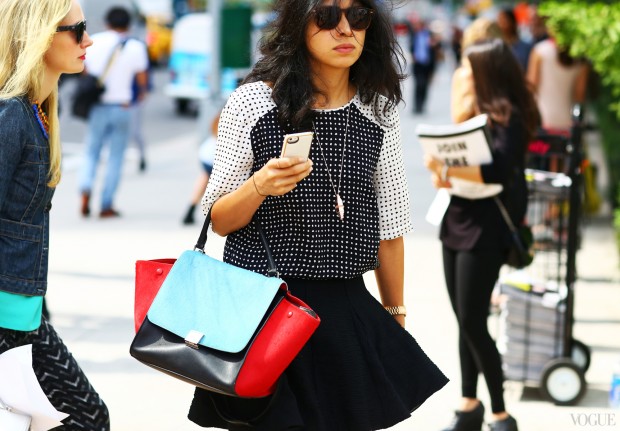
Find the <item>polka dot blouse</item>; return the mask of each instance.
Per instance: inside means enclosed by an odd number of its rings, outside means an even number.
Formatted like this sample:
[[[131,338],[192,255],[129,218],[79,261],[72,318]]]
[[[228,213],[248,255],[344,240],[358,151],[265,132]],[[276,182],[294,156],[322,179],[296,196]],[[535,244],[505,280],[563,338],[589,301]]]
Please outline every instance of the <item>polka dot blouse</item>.
[[[363,104],[357,94],[351,102],[341,108],[317,111],[314,123],[315,131],[310,156],[314,163],[312,173],[300,182],[294,190],[282,196],[270,196],[265,199],[256,214],[267,237],[279,271],[283,277],[314,279],[353,278],[378,267],[378,241],[399,237],[411,230],[410,209],[401,143],[398,111],[394,107],[380,123],[375,117],[372,106]],[[271,97],[271,88],[261,81],[240,86],[230,97],[220,117],[214,168],[202,203],[206,213],[218,198],[237,189],[272,158],[279,157],[285,132],[277,120],[277,108]],[[254,225],[251,224],[227,236],[223,260],[234,265],[265,274],[267,269],[266,256]],[[328,169],[337,188],[344,145],[344,160],[339,193],[345,205],[345,218],[341,220],[336,209],[335,193],[328,176]],[[348,130],[345,143],[345,132],[348,115]]]

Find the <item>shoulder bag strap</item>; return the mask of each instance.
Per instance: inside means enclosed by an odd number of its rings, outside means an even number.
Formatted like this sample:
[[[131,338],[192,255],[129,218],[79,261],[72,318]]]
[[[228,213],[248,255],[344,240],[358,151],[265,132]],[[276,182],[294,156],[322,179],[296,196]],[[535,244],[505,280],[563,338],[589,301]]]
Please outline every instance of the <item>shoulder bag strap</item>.
[[[512,233],[516,235],[517,231],[505,207],[501,201],[497,196],[494,196],[494,200],[500,211],[504,220]]]
[[[266,252],[268,267],[267,274],[270,276],[279,277],[280,275],[277,270],[274,258],[270,249],[268,241],[257,218],[253,216],[252,220],[262,242]],[[211,222],[211,209],[210,209],[205,219],[197,242],[193,249],[204,253],[204,249],[206,244],[208,229]]]
[[[102,74],[98,79],[99,85],[103,86],[106,78],[112,66],[116,59],[128,40],[129,39],[125,39],[118,43],[118,44],[115,48],[110,57]]]

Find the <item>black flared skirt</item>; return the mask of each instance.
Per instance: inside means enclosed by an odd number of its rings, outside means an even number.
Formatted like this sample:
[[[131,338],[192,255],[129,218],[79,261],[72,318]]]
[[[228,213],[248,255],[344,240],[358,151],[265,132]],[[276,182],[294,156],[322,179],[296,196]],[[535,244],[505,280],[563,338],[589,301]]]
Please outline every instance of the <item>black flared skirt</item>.
[[[278,431],[285,430],[328,431],[368,431],[388,428],[404,420],[429,397],[449,381],[424,352],[413,337],[390,316],[366,288],[362,277],[352,279],[324,280],[287,279],[290,291],[309,305],[321,317],[321,323],[307,344],[289,367],[282,378],[274,395],[261,399],[240,399],[197,389],[189,413],[189,419],[201,426],[237,430]]]

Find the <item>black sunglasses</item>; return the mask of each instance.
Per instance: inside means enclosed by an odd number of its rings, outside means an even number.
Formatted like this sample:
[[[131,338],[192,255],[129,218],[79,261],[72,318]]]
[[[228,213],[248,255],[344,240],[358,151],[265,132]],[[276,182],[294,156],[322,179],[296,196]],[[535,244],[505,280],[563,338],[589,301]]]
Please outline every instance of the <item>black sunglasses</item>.
[[[79,44],[82,42],[86,28],[86,22],[85,20],[73,25],[61,26],[57,27],[56,32],[73,31],[75,34],[77,43]]]
[[[319,6],[314,9],[315,18],[317,27],[323,30],[331,30],[337,27],[341,20],[342,14],[344,14],[348,22],[351,29],[357,31],[366,30],[370,26],[374,12],[373,10],[368,8],[357,6],[344,9],[337,6]]]

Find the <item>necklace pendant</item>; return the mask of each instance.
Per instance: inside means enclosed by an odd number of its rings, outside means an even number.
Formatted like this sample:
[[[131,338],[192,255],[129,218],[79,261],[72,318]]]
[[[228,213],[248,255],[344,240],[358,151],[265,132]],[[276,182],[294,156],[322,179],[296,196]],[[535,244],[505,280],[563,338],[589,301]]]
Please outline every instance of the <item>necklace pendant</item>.
[[[339,217],[341,221],[344,220],[344,216],[345,212],[344,204],[339,194],[336,194],[336,209],[338,213]]]

